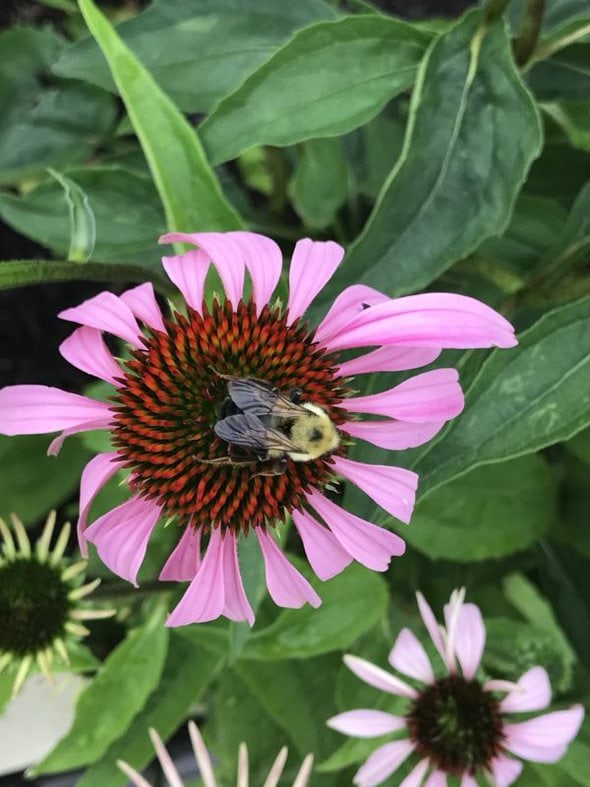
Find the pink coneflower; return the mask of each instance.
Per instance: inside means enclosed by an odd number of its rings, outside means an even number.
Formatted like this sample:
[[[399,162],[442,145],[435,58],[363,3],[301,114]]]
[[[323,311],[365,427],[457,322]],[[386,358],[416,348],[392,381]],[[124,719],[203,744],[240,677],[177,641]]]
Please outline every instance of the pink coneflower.
[[[340,572],[354,559],[376,571],[386,571],[392,556],[402,555],[405,545],[399,536],[347,512],[323,493],[334,478],[352,482],[396,519],[410,521],[418,476],[407,469],[348,460],[347,443],[354,437],[394,451],[424,444],[464,407],[456,369],[441,368],[416,375],[389,390],[365,396],[353,396],[353,378],[367,373],[411,370],[432,362],[444,348],[511,347],[516,343],[512,327],[503,317],[475,299],[453,294],[426,294],[393,299],[367,286],[355,285],[343,290],[317,328],[310,327],[304,317],[307,308],[334,273],[345,252],[335,242],[298,241],[289,270],[290,293],[286,307],[270,302],[282,272],[282,252],[272,240],[251,232],[168,234],[160,241],[191,243],[199,248],[163,261],[165,271],[184,297],[185,308],[164,317],[149,283],[116,295],[106,291],[59,315],[80,325],[59,349],[72,365],[114,385],[109,403],[45,386],[21,385],[0,390],[0,434],[61,433],[55,451],[65,436],[92,428],[110,430],[115,450],[94,457],[82,473],[78,533],[82,552],[91,541],[108,568],[134,584],[151,534],[160,518],[177,520],[179,541],[159,575],[162,580],[187,581],[191,584],[167,623],[174,626],[225,617],[253,622],[254,615],[243,588],[237,556],[237,538],[254,534],[262,550],[269,593],[278,605],[288,607],[322,603],[314,589],[284,556],[273,536],[275,524],[291,515],[314,573],[324,581]],[[266,410],[247,409],[233,386],[236,380],[255,382],[283,400],[285,407],[298,406],[311,425],[320,417],[332,424],[336,439],[318,456],[298,451],[294,425],[288,418],[276,423]],[[91,503],[102,486],[121,468],[128,470],[132,498],[87,526]],[[257,435],[258,445],[232,445],[219,423],[225,421]],[[205,279],[213,264],[225,288],[225,297],[205,302]],[[103,341],[103,331],[121,339],[130,347],[131,360],[115,359]],[[276,451],[272,462],[261,447],[284,448],[285,442],[294,448]],[[364,347],[373,349],[353,357],[343,356],[342,351]],[[251,295],[244,295],[248,272]],[[316,438],[310,428],[308,445]]]
[[[346,665],[367,684],[407,700],[406,714],[400,716],[376,710],[354,710],[337,715],[327,722],[330,727],[354,737],[369,738],[399,732],[399,738],[376,749],[355,775],[354,783],[360,787],[382,785],[412,754],[419,758],[414,768],[400,783],[400,787],[419,787],[425,782],[426,787],[447,787],[447,774],[460,778],[462,787],[477,787],[476,776],[485,776],[494,787],[509,787],[518,777],[524,765],[512,755],[531,761],[552,763],[560,759],[579,730],[585,713],[580,705],[523,720],[511,720],[509,715],[544,710],[551,702],[551,690],[547,672],[540,666],[532,667],[515,683],[503,680],[481,680],[477,678],[485,643],[486,632],[480,609],[473,603],[464,603],[465,590],[454,591],[444,610],[445,627],[439,626],[430,607],[421,594],[417,594],[420,614],[445,667],[445,675],[437,677],[425,648],[407,627],[401,631],[389,656],[390,666],[411,680],[406,681],[363,659],[350,655],[344,657]]]

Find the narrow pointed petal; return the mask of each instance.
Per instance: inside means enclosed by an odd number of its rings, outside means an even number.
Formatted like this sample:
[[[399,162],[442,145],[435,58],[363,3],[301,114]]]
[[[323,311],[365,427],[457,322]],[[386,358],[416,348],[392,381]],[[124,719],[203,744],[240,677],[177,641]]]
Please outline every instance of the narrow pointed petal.
[[[260,528],[256,528],[256,533],[263,555],[265,566],[266,583],[271,596],[277,605],[289,608],[299,608],[307,602],[314,607],[320,607],[321,599],[309,583],[289,561],[282,552],[272,537]]]
[[[137,586],[137,576],[145,555],[149,539],[161,513],[159,506],[148,500],[134,497],[105,514],[94,522],[86,531],[86,539],[95,545],[101,559],[111,571]]]
[[[362,738],[371,738],[391,733],[406,727],[406,720],[402,717],[377,710],[358,709],[342,713],[327,720],[327,726],[337,731],[350,736]]]
[[[423,646],[414,634],[407,628],[403,628],[399,634],[388,658],[390,664],[398,671],[405,675],[427,684],[433,683],[435,678],[430,660]]]
[[[479,667],[485,646],[486,632],[481,612],[475,604],[468,603],[462,605],[459,611],[456,626],[454,640],[454,651],[462,670],[463,675],[468,681],[473,679]]]
[[[469,773],[464,773],[461,778],[460,787],[479,787],[478,783]]]
[[[314,758],[314,754],[308,754],[304,759],[298,772],[297,773],[292,787],[307,787],[313,768]]]
[[[171,554],[160,572],[159,579],[163,581],[188,582],[192,581],[196,575],[201,565],[201,530],[196,528],[189,524],[185,528],[179,542]]]
[[[117,379],[123,377],[123,371],[112,355],[105,343],[99,330],[83,326],[74,331],[59,347],[60,354],[71,364],[84,372],[114,385],[118,385]]]
[[[358,487],[381,507],[393,516],[408,524],[411,518],[415,501],[415,496],[418,480],[417,474],[407,469],[384,465],[374,465],[353,461],[336,455],[332,460],[337,473]]]
[[[293,521],[300,535],[308,561],[317,576],[322,580],[327,580],[338,574],[351,563],[353,558],[339,543],[330,530],[319,524],[308,512],[293,510],[292,515]]]
[[[113,416],[108,405],[78,394],[67,392],[57,388],[40,385],[16,385],[0,389],[0,434],[8,435],[43,434],[69,429],[83,431],[88,423],[101,423],[105,427],[111,423]]]
[[[576,705],[568,709],[547,714],[519,723],[505,725],[503,731],[506,737],[503,745],[509,751],[525,759],[535,762],[555,762],[563,756],[567,747],[576,736],[584,718],[584,708],[580,705]]]
[[[107,426],[103,417],[98,419],[85,422],[78,426],[63,430],[59,435],[52,440],[47,449],[47,456],[58,456],[66,439],[71,436],[83,432],[97,430],[104,430]]]
[[[381,784],[394,773],[414,750],[415,745],[406,739],[385,744],[372,753],[355,775],[353,782],[360,787],[375,787]]]
[[[200,249],[194,249],[184,254],[162,258],[162,264],[167,275],[180,291],[188,305],[200,314],[202,314],[205,284],[211,261],[206,252]]]
[[[361,439],[374,445],[390,450],[402,450],[419,446],[429,441],[442,429],[447,421],[427,422],[419,424],[388,419],[377,421],[349,421],[339,426],[340,430],[356,438]]]
[[[118,297],[110,292],[102,292],[79,305],[60,312],[57,316],[62,319],[107,332],[124,340],[136,348],[143,346],[143,337],[139,326],[131,309]]]
[[[492,761],[491,774],[492,772],[494,787],[510,787],[517,779],[520,775],[523,769],[523,763],[505,755],[500,755]]]
[[[162,313],[156,299],[153,285],[149,281],[128,290],[122,293],[120,298],[131,310],[134,316],[156,331],[165,332],[165,328]]]
[[[192,623],[207,622],[215,619],[222,615],[225,605],[225,595],[223,561],[223,541],[220,527],[212,531],[204,558],[198,572],[179,602],[170,615],[166,623],[168,627],[184,626]]]
[[[282,254],[280,248],[273,240],[257,233],[239,231],[230,233],[240,246],[242,251],[246,267],[249,273],[252,284],[253,299],[259,315],[263,307],[267,305],[279,281],[282,269]]]
[[[216,782],[210,757],[202,736],[196,724],[191,720],[188,724],[189,734],[198,767],[200,777],[203,783],[203,787],[216,787]]]
[[[337,296],[327,314],[315,331],[314,340],[320,343],[325,343],[328,338],[346,327],[350,321],[368,307],[389,301],[390,297],[373,288],[366,285],[359,284],[348,287]]]
[[[355,376],[361,374],[380,372],[395,372],[416,369],[431,363],[440,355],[441,350],[437,348],[422,347],[418,348],[407,347],[385,346],[350,360],[342,362],[338,369],[338,375],[344,377]]]
[[[177,770],[167,750],[157,732],[153,728],[149,728],[149,734],[164,775],[168,781],[169,787],[184,787],[183,783]]]
[[[287,747],[282,747],[274,761],[264,783],[263,787],[278,787],[279,781],[282,775],[286,761],[287,761],[288,753]]]
[[[503,713],[526,712],[542,710],[548,707],[551,701],[551,689],[548,674],[541,666],[536,666],[524,673],[510,692],[500,703],[500,711]]]
[[[433,643],[444,662],[447,663],[446,651],[439,625],[429,604],[421,593],[417,591],[416,595],[420,614]]]
[[[131,782],[134,787],[152,787],[149,782],[145,779],[133,768],[129,764],[122,760],[117,760],[117,765],[119,768]]]
[[[225,597],[224,616],[234,621],[247,621],[250,626],[254,626],[255,616],[245,592],[239,566],[237,550],[237,538],[232,532],[226,532],[223,541],[223,570]]]
[[[404,780],[400,783],[400,787],[421,787],[425,775],[428,769],[430,764],[428,759],[422,759],[412,770]]]
[[[417,691],[408,684],[390,673],[363,659],[349,654],[346,654],[343,658],[344,663],[354,674],[366,683],[382,691],[395,695],[413,699],[418,696]]]
[[[416,423],[450,420],[462,412],[464,405],[464,396],[459,383],[457,370],[449,368],[434,370],[417,375],[386,391],[370,395],[345,399],[339,406],[350,412],[372,414]]]
[[[434,770],[425,783],[424,787],[447,787],[447,779],[445,774],[438,770]]]
[[[88,558],[88,551],[85,533],[91,506],[96,496],[102,488],[116,473],[121,467],[117,462],[118,456],[117,452],[111,452],[97,455],[87,463],[82,472],[80,486],[79,515],[77,525],[77,533],[79,548],[83,557]]]
[[[289,275],[288,325],[302,316],[316,296],[330,279],[338,267],[344,255],[344,249],[333,241],[312,241],[309,237],[297,242],[292,256]]]
[[[338,506],[317,491],[306,494],[308,502],[323,519],[341,545],[353,558],[366,567],[376,571],[386,571],[392,557],[402,555],[405,550],[405,543],[400,537],[386,529],[358,517]]]

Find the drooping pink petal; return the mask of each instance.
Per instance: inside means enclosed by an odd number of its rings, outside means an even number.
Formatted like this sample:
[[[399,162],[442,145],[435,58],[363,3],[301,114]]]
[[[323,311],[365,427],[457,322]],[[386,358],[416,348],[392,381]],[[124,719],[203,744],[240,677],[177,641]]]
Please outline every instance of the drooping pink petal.
[[[447,779],[445,773],[439,770],[436,770],[431,773],[424,786],[425,787],[447,787]]]
[[[80,552],[84,558],[88,558],[88,550],[85,536],[90,508],[97,494],[108,481],[114,476],[121,466],[117,461],[119,457],[117,452],[111,452],[97,455],[87,463],[82,472],[80,484],[79,515],[77,525],[77,535]]]
[[[77,307],[72,307],[61,312],[57,315],[62,319],[107,332],[124,340],[135,348],[143,347],[143,335],[132,311],[120,298],[110,292],[102,292],[97,295],[85,301]]]
[[[406,347],[386,346],[344,362],[339,365],[337,375],[344,377],[350,377],[362,374],[380,372],[393,372],[410,370],[424,366],[434,361],[440,355],[441,350],[437,348],[422,347],[418,348]]]
[[[408,740],[401,740],[385,744],[372,753],[354,776],[353,783],[359,787],[375,787],[381,784],[392,775],[415,749],[415,745]]]
[[[447,665],[447,659],[445,646],[439,625],[429,604],[421,593],[417,591],[416,596],[420,614],[433,643],[442,659]]]
[[[143,322],[154,330],[158,331],[165,332],[165,328],[162,313],[156,299],[153,285],[148,281],[124,292],[120,295],[120,299],[130,308],[135,317]]]
[[[262,309],[269,301],[279,281],[282,269],[282,254],[279,246],[271,239],[257,233],[239,231],[230,233],[241,247],[246,267],[249,273],[252,284],[253,299],[259,316]]]
[[[207,622],[218,618],[223,612],[225,605],[225,595],[223,561],[223,540],[221,534],[221,528],[217,528],[212,531],[207,549],[199,570],[181,599],[168,618],[165,626],[170,627],[184,626],[192,623]]]
[[[377,710],[358,709],[339,714],[327,720],[326,725],[337,731],[347,735],[362,738],[368,738],[377,737],[406,728],[406,721],[403,717]]]
[[[292,515],[293,521],[300,535],[308,561],[317,576],[322,580],[327,580],[338,574],[352,562],[352,558],[346,550],[344,550],[330,530],[320,524],[306,511],[293,510]]]
[[[479,667],[485,643],[486,635],[485,627],[481,613],[477,605],[470,603],[462,605],[459,612],[456,627],[456,633],[454,639],[454,650],[462,670],[463,675],[468,681],[473,679]]]
[[[310,584],[296,568],[290,563],[272,537],[260,528],[256,528],[255,530],[261,549],[265,565],[266,582],[270,595],[277,605],[289,608],[299,608],[307,602],[314,607],[318,607],[322,604],[321,599]]]
[[[518,723],[505,725],[503,729],[506,739],[503,744],[508,751],[530,761],[537,762],[555,762],[562,757],[568,746],[577,734],[584,718],[584,708],[580,705],[575,705],[566,710],[557,711]]]
[[[332,460],[333,466],[340,475],[358,487],[381,507],[393,516],[405,523],[409,523],[413,511],[418,480],[417,474],[404,468],[385,465],[372,465],[335,456]]]
[[[500,755],[493,759],[491,765],[491,772],[493,779],[493,783],[494,787],[509,787],[516,781],[523,769],[523,763],[504,755]]]
[[[237,537],[227,530],[223,539],[223,571],[225,595],[225,603],[223,611],[223,615],[233,621],[247,621],[250,626],[254,626],[255,616],[245,592],[239,566],[237,550]]]
[[[469,773],[464,773],[461,778],[460,787],[479,787],[478,783]]]
[[[419,424],[388,419],[377,421],[350,421],[338,426],[339,429],[356,438],[364,440],[374,445],[390,450],[402,450],[419,446],[429,441],[442,429],[447,421],[427,422]]]
[[[430,660],[423,646],[414,634],[408,628],[404,628],[400,632],[388,658],[390,665],[403,674],[430,685],[435,679]]]
[[[94,522],[86,531],[86,540],[95,545],[102,561],[111,571],[137,586],[137,575],[144,558],[150,536],[161,514],[160,507],[151,501],[142,498],[134,497],[105,514]]]
[[[486,305],[471,297],[446,293],[424,293],[390,300],[361,311],[323,345],[330,351],[367,346],[386,345],[467,349],[468,348],[496,346],[511,347],[517,343],[512,326],[506,319]]]
[[[113,415],[106,403],[100,402],[81,395],[42,385],[16,385],[6,387],[0,390],[0,434],[8,435],[43,434],[69,429],[80,431],[88,429],[88,424],[92,424],[91,429],[100,423],[104,428],[112,422]]]
[[[99,330],[85,326],[81,326],[74,331],[69,337],[65,339],[59,347],[60,354],[72,365],[81,370],[100,379],[117,386],[117,379],[123,377],[123,371],[112,355],[105,343]]]
[[[366,660],[349,654],[346,654],[343,658],[345,664],[356,676],[366,683],[382,691],[395,695],[413,699],[418,696],[418,692],[407,683],[386,671]]]
[[[507,696],[500,702],[500,711],[504,713],[525,712],[544,710],[551,702],[551,690],[549,678],[544,668],[536,666],[524,673]]]
[[[358,284],[346,288],[337,296],[327,314],[317,327],[314,336],[314,340],[323,344],[330,336],[346,327],[351,319],[368,307],[389,301],[390,297],[367,285]]]
[[[168,558],[161,571],[159,577],[160,581],[188,582],[192,581],[196,575],[201,565],[201,530],[190,525],[184,526],[184,531],[177,545]]]
[[[83,432],[97,430],[105,430],[106,428],[104,418],[100,418],[95,421],[89,421],[79,426],[70,428],[62,431],[57,437],[52,440],[47,449],[47,456],[58,456],[64,443],[69,436]]]
[[[449,368],[434,370],[417,375],[386,391],[365,396],[347,398],[339,406],[350,412],[372,414],[417,423],[449,420],[455,417],[464,409],[464,397],[459,383],[457,370]]]
[[[362,519],[343,509],[315,490],[306,494],[308,502],[323,519],[343,548],[357,561],[371,570],[384,571],[388,568],[392,556],[401,556],[405,550],[405,543],[400,537],[386,529]]]
[[[289,284],[288,317],[287,324],[289,325],[304,314],[308,307],[332,276],[341,262],[344,255],[344,249],[333,241],[312,241],[308,237],[297,242],[292,256],[289,274]]]
[[[206,252],[201,249],[194,249],[184,254],[162,258],[162,264],[167,275],[180,291],[188,305],[200,314],[202,313],[205,285],[206,280],[211,261]]]
[[[425,758],[420,761],[405,778],[400,784],[399,787],[421,787],[425,775],[428,769],[430,764],[429,760]]]

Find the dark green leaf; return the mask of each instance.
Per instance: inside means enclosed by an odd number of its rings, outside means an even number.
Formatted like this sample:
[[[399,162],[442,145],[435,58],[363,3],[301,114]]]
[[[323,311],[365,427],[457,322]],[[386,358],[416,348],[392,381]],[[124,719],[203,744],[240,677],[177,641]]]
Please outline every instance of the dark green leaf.
[[[539,268],[561,273],[566,269],[572,266],[579,260],[585,258],[590,247],[590,180],[578,194],[560,234],[555,243],[545,254],[539,263]]]
[[[289,187],[289,192],[295,209],[306,225],[313,228],[322,228],[331,224],[334,220],[336,213],[345,201],[347,196],[347,168],[340,141],[336,139],[326,138],[327,139],[310,140],[302,144],[300,160]]]
[[[0,290],[4,290],[36,283],[80,280],[99,281],[117,281],[142,282],[146,280],[152,280],[162,292],[167,292],[169,286],[164,279],[138,266],[122,264],[105,264],[91,263],[81,266],[74,263],[48,260],[16,260],[0,262]]]
[[[590,464],[590,429],[586,429],[575,436],[566,442],[567,449],[579,459],[587,464]]]
[[[541,105],[542,110],[561,128],[574,147],[590,152],[590,101],[566,101],[559,102],[549,102]]]
[[[558,52],[548,60],[536,63],[527,76],[527,81],[538,98],[547,101],[566,99],[577,101],[590,100],[590,43],[582,43],[570,46]]]

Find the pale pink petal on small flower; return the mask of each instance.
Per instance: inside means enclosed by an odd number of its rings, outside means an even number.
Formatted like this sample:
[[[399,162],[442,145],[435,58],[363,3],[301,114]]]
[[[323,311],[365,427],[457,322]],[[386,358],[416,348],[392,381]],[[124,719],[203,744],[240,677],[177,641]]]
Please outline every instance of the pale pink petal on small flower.
[[[420,614],[433,643],[442,659],[447,665],[447,659],[445,646],[439,625],[429,604],[421,593],[417,591],[416,596]]]
[[[378,421],[350,421],[338,426],[339,430],[377,446],[390,450],[402,450],[419,446],[429,441],[442,429],[447,421],[415,423],[387,419]]]
[[[136,348],[143,347],[143,335],[132,311],[120,298],[110,292],[102,292],[97,295],[85,301],[78,306],[67,309],[59,313],[58,317],[62,319],[107,332],[124,340]]]
[[[549,678],[547,672],[541,666],[535,666],[523,674],[509,694],[500,702],[500,711],[504,713],[526,712],[542,710],[549,706],[551,699],[551,690]]]
[[[367,464],[336,456],[331,460],[337,473],[358,487],[381,507],[393,516],[405,523],[410,522],[415,502],[415,496],[418,480],[417,474],[407,469],[393,466]]]
[[[250,626],[254,626],[255,616],[245,593],[238,560],[236,535],[226,530],[223,540],[223,569],[225,596],[225,603],[223,611],[223,615],[233,621],[247,621]]]
[[[461,667],[463,675],[467,680],[472,680],[478,670],[485,644],[486,632],[481,612],[475,604],[468,603],[463,605],[459,611],[456,626],[456,633],[454,637],[454,651]]]
[[[194,579],[201,565],[201,530],[190,525],[184,526],[184,531],[177,545],[168,558],[161,571],[159,577],[160,581],[190,582]]]
[[[77,525],[77,534],[80,551],[84,559],[89,555],[85,536],[90,508],[96,496],[102,488],[116,473],[120,469],[121,465],[117,463],[118,456],[117,452],[99,454],[87,463],[82,472],[80,484],[79,515]]]
[[[358,709],[339,714],[327,720],[326,724],[333,729],[344,734],[361,738],[371,738],[391,733],[406,727],[406,720],[402,717],[377,710]]]
[[[112,355],[105,343],[99,330],[85,326],[81,326],[74,331],[59,347],[60,354],[73,366],[95,377],[117,386],[117,379],[123,377],[123,371]]]
[[[464,397],[458,379],[458,373],[454,368],[433,370],[412,377],[392,389],[379,393],[345,399],[339,406],[350,412],[372,414],[412,422],[446,421],[456,417],[464,408]]]
[[[308,502],[323,519],[343,548],[357,561],[371,570],[380,571],[386,571],[392,557],[402,555],[405,550],[405,543],[400,537],[386,529],[358,517],[335,504],[316,490],[306,494]]]
[[[418,692],[404,681],[366,660],[349,654],[346,654],[343,658],[345,664],[356,676],[366,683],[382,691],[395,695],[413,699],[418,696]]]
[[[392,667],[405,675],[427,684],[433,683],[435,678],[429,658],[423,646],[414,634],[408,628],[404,628],[400,632],[390,653],[388,659]]]
[[[150,536],[162,512],[158,505],[145,499],[134,497],[105,514],[94,522],[86,531],[86,540],[95,545],[101,559],[111,571],[137,586],[137,575],[143,561]]]
[[[424,366],[434,361],[441,353],[441,349],[425,347],[418,348],[386,346],[344,362],[339,365],[337,375],[344,377],[355,376],[361,374],[380,372],[393,372],[410,370]]]
[[[425,758],[420,761],[405,778],[400,784],[399,787],[421,787],[425,775],[428,769],[430,764],[429,760]]]
[[[455,641],[458,630],[458,623],[465,597],[466,591],[464,587],[453,590],[449,601],[443,608],[445,623],[445,628],[443,638],[445,641],[446,661],[448,668],[451,673],[455,673],[457,668],[456,664]]]
[[[346,327],[353,318],[367,308],[390,300],[389,296],[367,285],[358,284],[346,288],[336,297],[327,314],[317,327],[314,336],[315,341],[323,343],[332,335]]]
[[[479,787],[478,783],[469,773],[464,773],[461,778],[460,787]]]
[[[253,298],[259,316],[262,309],[269,301],[279,281],[282,269],[282,254],[279,246],[271,239],[256,233],[239,231],[230,233],[231,237],[237,241],[241,246],[246,267],[250,275],[252,283]]]
[[[94,429],[99,422],[104,427],[110,425],[113,415],[107,404],[78,394],[67,392],[57,388],[40,385],[16,385],[0,389],[0,434],[8,435],[43,434],[69,429],[79,431],[87,430],[90,423]]]
[[[518,723],[505,725],[503,731],[506,737],[503,744],[506,749],[522,758],[537,762],[554,762],[561,758],[568,746],[577,734],[584,718],[584,708],[580,705],[576,705],[566,710],[557,711]]]
[[[220,527],[211,532],[209,543],[199,570],[181,599],[168,618],[166,627],[174,627],[214,620],[222,614],[225,606],[225,594],[223,564],[223,545]]]
[[[289,608],[299,608],[307,602],[314,607],[318,607],[322,604],[321,599],[306,579],[288,560],[272,537],[260,528],[256,528],[255,530],[263,555],[265,566],[266,583],[271,596],[277,605]]]
[[[162,264],[167,275],[180,291],[188,305],[200,314],[202,313],[205,284],[211,261],[206,252],[201,249],[193,249],[184,254],[162,258]]]
[[[483,685],[484,690],[490,692],[512,692],[517,685],[516,682],[499,679],[492,679],[484,682]]]
[[[164,775],[168,783],[169,787],[185,787],[173,761],[157,732],[153,728],[149,728],[149,734],[153,744]]]
[[[156,299],[153,285],[149,282],[146,282],[124,292],[120,295],[120,299],[130,308],[136,318],[140,320],[154,330],[158,331],[165,332],[165,328],[162,313]]]
[[[447,787],[447,779],[445,774],[438,770],[434,770],[425,783],[424,787]]]
[[[354,776],[353,783],[359,787],[376,787],[381,784],[394,773],[414,750],[415,745],[406,739],[385,744],[372,753],[363,765]]]
[[[341,262],[344,255],[344,249],[333,241],[312,241],[308,237],[297,242],[292,256],[289,275],[289,297],[287,309],[288,313],[287,325],[304,314],[308,307],[332,276]]]
[[[504,755],[500,755],[491,762],[491,771],[494,787],[510,787],[520,775],[523,769],[523,763]]]
[[[344,549],[330,530],[320,524],[306,511],[293,510],[292,515],[293,521],[301,537],[307,558],[315,574],[322,580],[327,580],[338,574],[351,563],[353,558]]]

